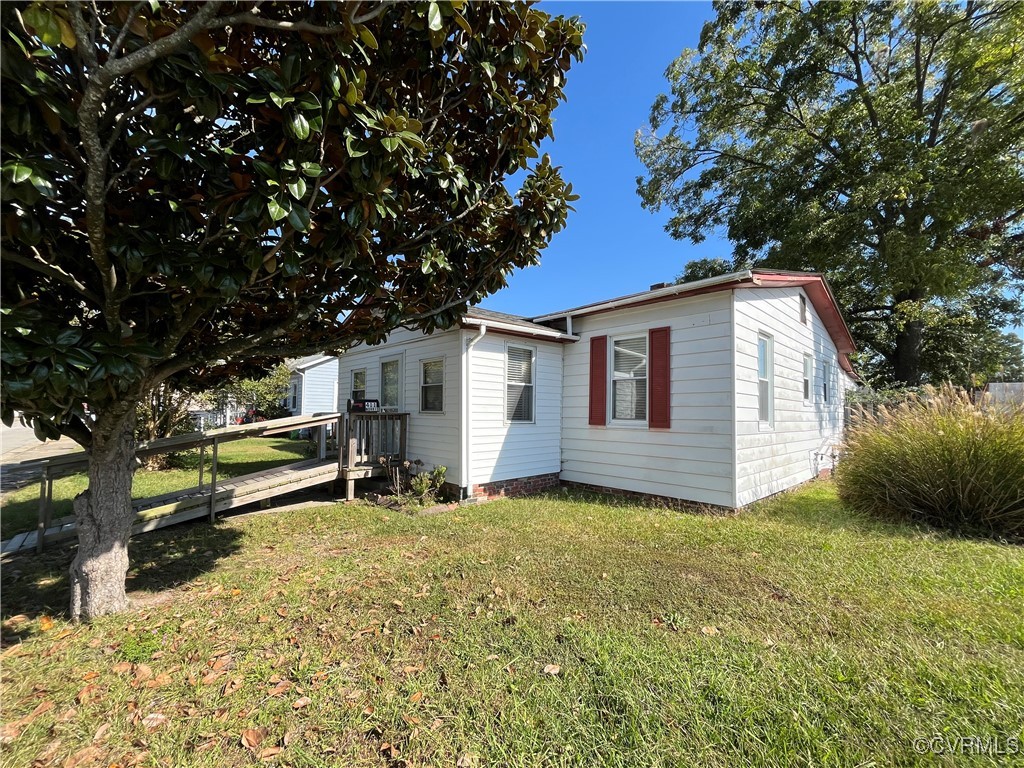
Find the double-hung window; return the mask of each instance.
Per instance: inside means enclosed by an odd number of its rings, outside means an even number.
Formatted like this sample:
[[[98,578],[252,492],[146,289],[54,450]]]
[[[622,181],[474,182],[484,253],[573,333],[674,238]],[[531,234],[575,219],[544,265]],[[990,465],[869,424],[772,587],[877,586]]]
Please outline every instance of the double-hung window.
[[[773,337],[763,333],[758,335],[757,360],[758,390],[758,420],[761,425],[772,426],[774,419],[773,394]]]
[[[633,337],[612,339],[612,371],[611,378],[612,400],[612,419],[616,421],[632,421],[643,422],[647,420],[648,338],[644,335]]]
[[[356,400],[364,400],[366,397],[366,368],[361,369],[354,369],[351,373],[351,399]]]
[[[535,383],[534,376],[534,349],[509,345],[506,349],[506,421],[511,422],[534,422]]]
[[[421,362],[421,385],[420,412],[440,413],[445,409],[443,404],[444,362],[443,357],[442,359],[425,360]]]
[[[401,406],[401,358],[381,361],[380,370],[381,381],[380,388],[380,408],[391,410],[399,410]]]
[[[829,361],[823,361],[823,402],[829,403],[831,395],[830,388],[832,380],[832,363]]]
[[[813,392],[813,359],[811,355],[805,354],[803,358],[803,400],[808,403],[811,401]]]

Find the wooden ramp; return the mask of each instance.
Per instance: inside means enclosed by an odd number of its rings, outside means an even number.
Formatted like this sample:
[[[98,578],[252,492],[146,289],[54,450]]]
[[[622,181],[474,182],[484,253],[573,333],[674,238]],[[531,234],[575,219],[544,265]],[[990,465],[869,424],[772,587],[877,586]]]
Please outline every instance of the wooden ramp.
[[[333,458],[329,460],[313,459],[284,465],[260,472],[218,481],[215,499],[209,486],[188,488],[160,496],[134,500],[133,505],[137,513],[137,520],[132,529],[132,535],[187,521],[202,518],[212,519],[216,514],[249,504],[336,480],[339,476],[338,460]],[[75,536],[77,532],[73,516],[56,520],[45,530],[43,543],[51,543]],[[2,543],[0,554],[5,555],[38,548],[38,530],[20,534]]]

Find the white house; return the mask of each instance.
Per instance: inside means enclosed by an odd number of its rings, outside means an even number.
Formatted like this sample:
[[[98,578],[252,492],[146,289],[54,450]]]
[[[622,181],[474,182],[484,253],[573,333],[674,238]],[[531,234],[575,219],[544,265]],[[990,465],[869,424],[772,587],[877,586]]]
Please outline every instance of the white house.
[[[654,287],[649,291],[529,319],[472,308],[457,328],[430,335],[399,329],[381,345],[356,347],[340,357],[338,401],[377,397],[383,409],[409,412],[408,458],[448,467],[448,480],[469,496],[515,494],[565,483],[735,509],[810,479],[831,468],[841,435],[844,393],[855,382],[848,356],[855,347],[826,281],[818,274],[751,270],[680,285]]]
[[[288,362],[292,372],[285,398],[284,405],[292,415],[313,415],[317,413],[329,413],[338,409],[339,366],[337,357],[321,355],[314,355]]]

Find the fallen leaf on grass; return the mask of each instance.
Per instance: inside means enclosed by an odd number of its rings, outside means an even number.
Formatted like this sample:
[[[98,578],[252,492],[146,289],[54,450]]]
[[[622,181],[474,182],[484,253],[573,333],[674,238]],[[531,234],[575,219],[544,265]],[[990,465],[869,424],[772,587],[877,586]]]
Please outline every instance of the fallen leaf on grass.
[[[17,721],[0,726],[0,744],[8,744],[14,741],[20,734],[20,725]]]
[[[423,699],[424,695],[424,691],[417,691],[408,698],[411,703],[417,703]]]
[[[225,672],[219,671],[212,671],[203,676],[200,681],[203,685],[207,685],[211,684],[223,676]]]
[[[266,734],[265,729],[247,729],[242,731],[241,736],[241,742],[243,746],[251,750],[256,750],[262,742]]]
[[[705,635],[710,636],[719,635],[719,629],[714,626],[703,626],[700,631]]]
[[[560,675],[560,666],[556,664],[548,664],[543,668],[542,673],[554,676]]]
[[[281,607],[276,610],[277,615],[283,618],[287,618],[288,614],[288,610],[284,607]]]
[[[99,761],[104,755],[104,751],[99,747],[91,745],[80,750],[68,758],[63,764],[64,768],[76,768],[80,766],[92,765]]]
[[[103,723],[98,729],[92,740],[94,743],[103,741],[111,727],[110,723]]]
[[[153,677],[153,673],[152,668],[145,664],[137,664],[135,670],[134,679],[132,683],[132,687],[136,687],[145,681]]]
[[[130,662],[120,662],[112,666],[112,671],[116,674],[123,674],[131,671],[134,665]]]
[[[145,683],[145,688],[158,688],[170,684],[172,680],[171,676],[167,673],[162,673]]]
[[[231,678],[224,685],[221,692],[221,696],[228,696],[234,693],[241,688],[242,682],[242,678]]]
[[[303,708],[307,706],[311,703],[311,699],[307,696],[303,696],[296,700],[292,704],[292,708],[297,710]]]
[[[169,718],[165,715],[161,713],[152,713],[142,718],[142,724],[148,731],[152,731],[169,724]]]
[[[79,704],[85,704],[91,701],[99,698],[102,694],[99,686],[92,684],[87,685],[78,692],[76,699]]]
[[[40,616],[39,623],[39,627],[40,631],[45,632],[49,631],[53,628],[54,624],[53,619],[48,616]]]
[[[282,696],[291,689],[293,684],[287,680],[282,680],[276,684],[274,688],[269,691],[267,695],[274,697]]]
[[[277,746],[272,746],[259,751],[258,758],[262,760],[268,760],[278,755],[283,751],[281,747]]]

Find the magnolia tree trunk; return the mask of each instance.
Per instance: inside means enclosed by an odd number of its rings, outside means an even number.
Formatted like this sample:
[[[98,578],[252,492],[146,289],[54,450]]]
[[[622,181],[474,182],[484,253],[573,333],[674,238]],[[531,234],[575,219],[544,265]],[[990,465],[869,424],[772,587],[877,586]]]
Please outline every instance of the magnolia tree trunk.
[[[76,497],[73,504],[78,534],[78,552],[70,568],[71,599],[70,608],[72,621],[86,620],[123,610],[128,606],[125,585],[128,562],[127,545],[134,516],[132,508],[132,482],[136,464],[134,430],[137,412],[133,406],[125,414],[116,416],[100,416],[94,425],[92,446],[89,452],[88,489]]]

